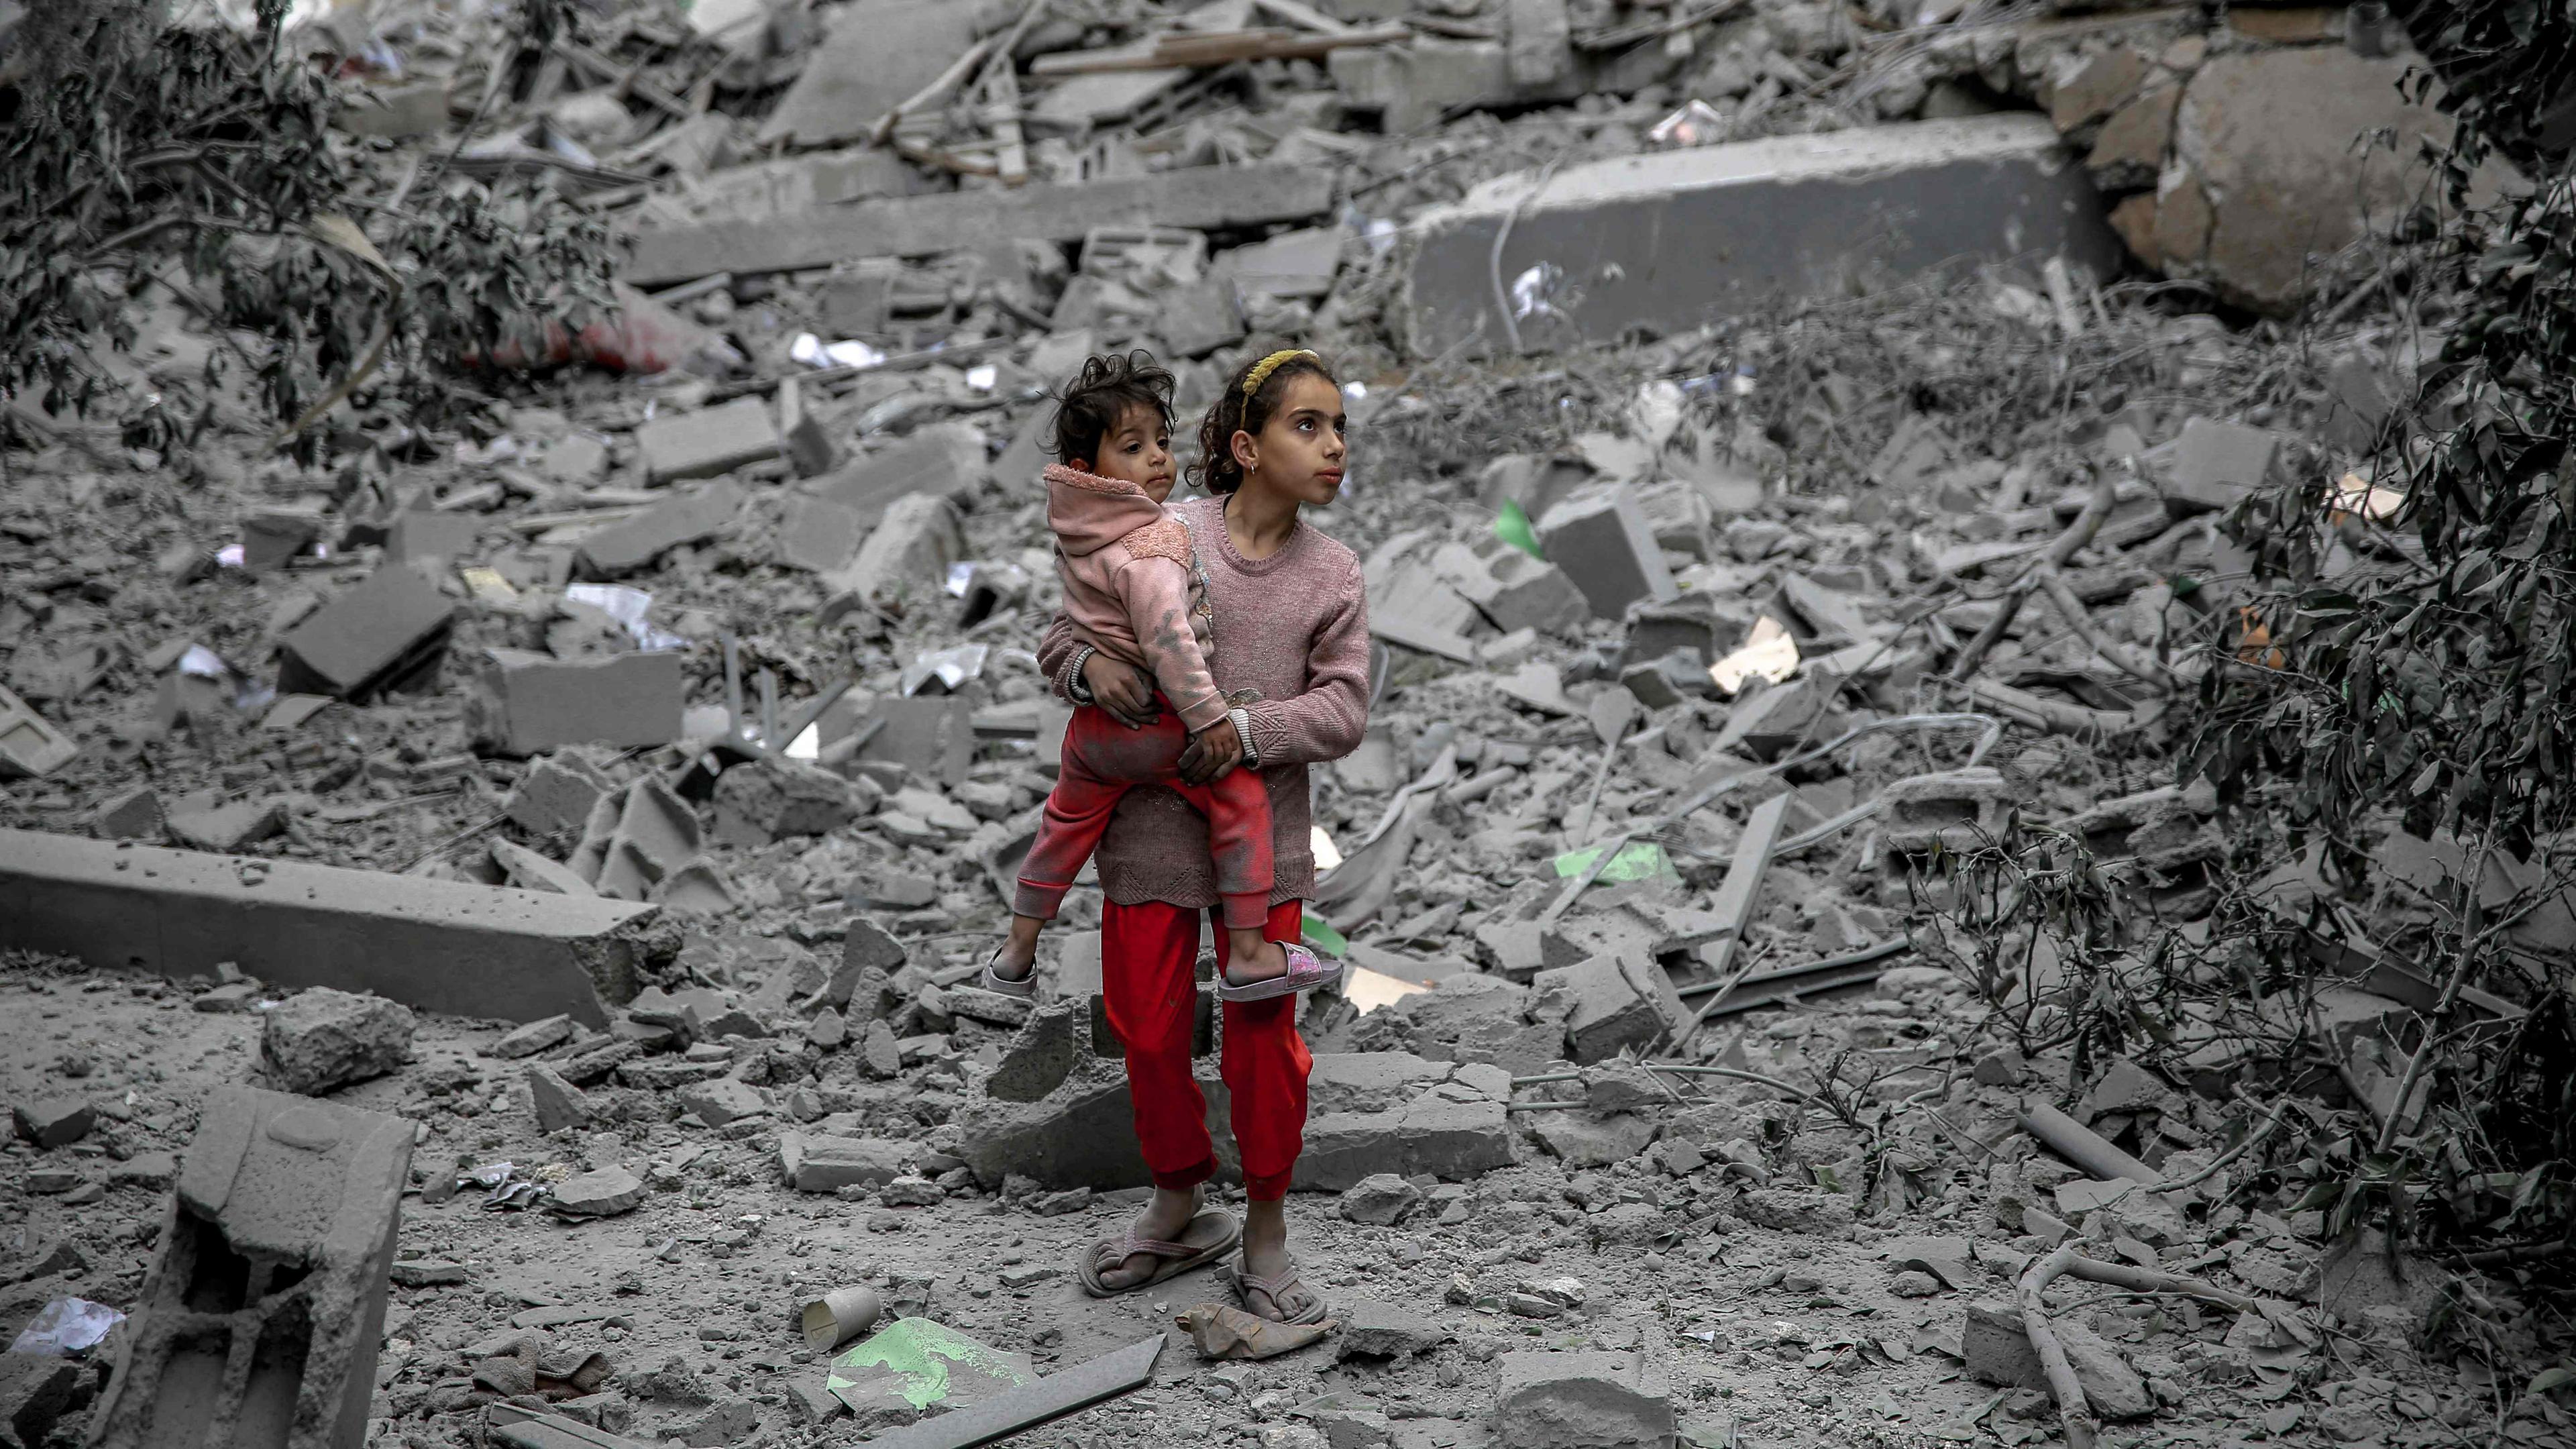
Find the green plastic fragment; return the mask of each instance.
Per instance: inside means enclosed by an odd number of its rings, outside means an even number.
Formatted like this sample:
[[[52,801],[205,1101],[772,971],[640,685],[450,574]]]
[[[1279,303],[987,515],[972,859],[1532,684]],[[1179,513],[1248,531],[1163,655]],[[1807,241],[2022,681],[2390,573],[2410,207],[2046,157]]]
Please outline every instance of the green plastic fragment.
[[[1305,943],[1325,955],[1338,959],[1347,954],[1348,942],[1344,935],[1319,916],[1307,911],[1302,915],[1301,934]]]
[[[1541,550],[1530,520],[1516,501],[1506,500],[1496,518],[1493,527],[1495,533],[1502,541],[1534,558],[1542,557]]]
[[[911,1317],[898,1320],[832,1359],[825,1388],[856,1409],[856,1399],[887,1391],[919,1411],[938,1403],[959,1408],[1035,1379],[1034,1366],[1026,1356],[995,1349],[931,1319]]]
[[[1660,845],[1652,841],[1634,841],[1622,849],[1595,879],[1602,882],[1628,882],[1664,875],[1678,875]],[[1557,877],[1569,879],[1581,875],[1598,855],[1603,847],[1594,846],[1558,855],[1553,862]]]

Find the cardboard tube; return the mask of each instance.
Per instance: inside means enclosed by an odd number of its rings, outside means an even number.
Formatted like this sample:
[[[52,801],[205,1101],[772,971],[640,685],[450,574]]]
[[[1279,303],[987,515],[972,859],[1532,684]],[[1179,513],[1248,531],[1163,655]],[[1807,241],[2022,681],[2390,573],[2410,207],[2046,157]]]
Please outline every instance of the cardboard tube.
[[[819,1353],[829,1352],[868,1330],[883,1314],[882,1300],[873,1289],[863,1286],[846,1286],[804,1302],[800,1311],[800,1327],[809,1349]]]

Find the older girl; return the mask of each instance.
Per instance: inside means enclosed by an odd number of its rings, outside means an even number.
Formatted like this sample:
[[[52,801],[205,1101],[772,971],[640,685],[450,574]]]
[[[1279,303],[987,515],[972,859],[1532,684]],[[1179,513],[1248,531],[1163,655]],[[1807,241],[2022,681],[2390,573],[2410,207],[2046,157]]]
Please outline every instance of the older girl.
[[[1265,935],[1295,942],[1314,874],[1306,765],[1347,755],[1359,743],[1366,721],[1369,636],[1360,564],[1350,550],[1301,520],[1302,508],[1333,503],[1342,485],[1347,429],[1338,384],[1312,351],[1274,352],[1237,372],[1202,424],[1195,481],[1211,495],[1171,509],[1189,528],[1214,620],[1211,670],[1221,691],[1258,693],[1239,719],[1193,737],[1180,769],[1195,784],[1240,768],[1258,769],[1271,801],[1274,884]],[[1311,1056],[1295,1028],[1296,997],[1224,1005],[1222,1066],[1249,1204],[1244,1224],[1200,1203],[1200,1187],[1217,1169],[1202,1096],[1190,1072],[1200,919],[1220,904],[1205,819],[1171,790],[1151,786],[1128,792],[1095,855],[1104,894],[1103,989],[1108,1018],[1124,1047],[1135,1127],[1157,1191],[1123,1234],[1100,1241],[1079,1266],[1085,1286],[1101,1296],[1142,1288],[1242,1247],[1234,1283],[1246,1310],[1284,1322],[1320,1321],[1326,1304],[1300,1281],[1288,1246],[1283,1201],[1302,1142]],[[1065,696],[1138,727],[1156,718],[1151,676],[1078,644],[1059,615],[1039,656]],[[1222,930],[1216,934],[1220,973],[1229,949]]]

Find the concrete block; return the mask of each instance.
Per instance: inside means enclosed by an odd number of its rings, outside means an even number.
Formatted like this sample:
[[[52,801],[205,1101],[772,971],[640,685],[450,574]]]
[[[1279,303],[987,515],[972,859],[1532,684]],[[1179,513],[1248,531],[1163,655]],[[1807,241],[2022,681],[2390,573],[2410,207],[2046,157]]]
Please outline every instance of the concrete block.
[[[604,580],[645,568],[672,549],[712,538],[732,522],[744,496],[738,485],[720,481],[655,505],[646,511],[583,536],[578,542],[578,562],[585,577]]]
[[[757,1089],[735,1077],[720,1077],[709,1081],[686,1085],[677,1090],[676,1099],[683,1108],[694,1113],[710,1127],[722,1128],[733,1122],[767,1114],[769,1108]]]
[[[1455,1100],[1436,1089],[1399,1108],[1378,1112],[1335,1112],[1309,1116],[1304,1149],[1296,1166],[1293,1185],[1307,1190],[1342,1191],[1380,1173],[1430,1174],[1449,1180],[1467,1180],[1518,1161],[1518,1146],[1502,1102],[1476,1096],[1475,1100]]]
[[[1539,973],[1532,983],[1540,998],[1532,1013],[1543,1018],[1563,1014],[1569,1058],[1582,1065],[1609,1059],[1628,1046],[1645,1053],[1691,1019],[1664,969],[1649,955],[1599,956],[1574,966]]]
[[[1547,632],[1567,632],[1578,628],[1589,611],[1586,599],[1560,567],[1507,547],[1482,557],[1461,544],[1445,544],[1434,554],[1432,564],[1453,589],[1499,630],[1534,629]]]
[[[639,459],[649,482],[656,484],[719,476],[750,464],[779,456],[783,448],[778,428],[764,399],[753,395],[700,411],[663,414],[640,425],[634,433]]]
[[[935,596],[943,589],[948,566],[962,558],[966,544],[957,510],[944,498],[928,493],[909,493],[889,504],[882,522],[873,530],[847,567],[824,574],[822,584],[831,595],[853,601],[899,596],[918,598]],[[826,619],[835,616],[834,604],[826,602]]]
[[[2270,430],[2196,417],[2187,421],[2176,441],[2167,473],[2166,496],[2205,511],[2228,508],[2240,498],[2272,481],[2282,436]]]
[[[600,798],[615,788],[614,782],[588,759],[578,753],[564,752],[534,759],[505,804],[506,818],[539,835],[567,834],[581,829]]]
[[[777,560],[783,566],[824,574],[850,565],[875,523],[858,509],[827,498],[800,493],[789,495],[782,515]]]
[[[834,1192],[845,1186],[879,1187],[904,1174],[917,1151],[913,1143],[889,1139],[848,1138],[792,1132],[781,1133],[777,1155],[783,1180],[800,1192]]]
[[[1537,522],[1536,531],[1544,556],[1560,569],[1587,601],[1594,617],[1620,619],[1630,604],[1643,600],[1665,603],[1679,593],[1633,489],[1616,485],[1581,490],[1556,504]]]
[[[734,766],[718,778],[714,794],[716,839],[751,849],[793,836],[825,834],[875,810],[879,795],[872,782],[845,779],[818,768],[789,763],[755,762]]]
[[[409,1009],[384,998],[319,987],[297,993],[264,1014],[261,1041],[262,1064],[288,1091],[318,1097],[343,1086],[397,1071],[408,1059],[417,1019]]]
[[[17,1135],[45,1150],[65,1146],[87,1136],[95,1122],[95,1110],[85,1098],[66,1096],[16,1103],[11,1111]]]
[[[155,1254],[134,1303],[87,1441],[100,1449],[152,1449],[207,1441],[222,1426],[229,1444],[274,1449],[347,1449],[364,1441],[387,1302],[387,1285],[415,1129],[404,1119],[246,1088],[220,1087],[207,1098],[184,1158]]]
[[[5,687],[0,687],[0,778],[15,776],[42,777],[74,757],[79,748],[50,722]]]
[[[1353,107],[1380,111],[1382,131],[1390,135],[1410,133],[1437,121],[1443,113],[1459,107],[1499,103],[1514,98],[1515,90],[1507,48],[1499,41],[1447,39],[1423,36],[1401,47],[1347,48],[1333,52],[1326,62],[1330,75]]]
[[[1507,282],[1544,263],[1559,267],[1582,300],[1561,316],[1520,319],[1524,342],[1579,337],[1604,341],[1636,326],[1669,335],[1740,313],[1766,301],[1837,295],[1874,276],[1902,277],[1947,264],[2057,253],[2109,276],[2121,255],[2084,170],[2069,159],[2055,129],[2036,114],[1998,114],[1648,153],[1563,168],[1531,195],[1531,175],[1497,177],[1413,222],[1401,289],[1399,325],[1408,349],[1426,358],[1456,347],[1499,349],[1506,335],[1490,276],[1496,236],[1516,213],[1499,268]]]
[[[1408,1358],[1431,1350],[1455,1336],[1432,1319],[1414,1310],[1378,1299],[1355,1298],[1336,1305],[1335,1314],[1342,1325],[1337,1346],[1341,1357]]]
[[[533,1111],[540,1133],[551,1133],[569,1127],[585,1127],[595,1120],[595,1107],[589,1098],[554,1069],[542,1064],[532,1064],[525,1070]]]
[[[575,1217],[604,1217],[620,1215],[640,1205],[646,1193],[646,1184],[634,1174],[620,1167],[605,1167],[581,1174],[554,1185],[546,1205],[559,1214]]]
[[[1222,253],[1212,262],[1211,275],[1232,281],[1244,295],[1307,299],[1320,299],[1330,294],[1341,263],[1342,232],[1337,227],[1319,227],[1292,231]]]
[[[1506,1352],[1497,1357],[1500,1378],[1493,1418],[1495,1442],[1505,1449],[1670,1449],[1676,1437],[1676,1421],[1667,1374],[1645,1352],[1578,1352]]]
[[[191,848],[229,854],[280,834],[288,821],[283,804],[273,798],[225,799],[215,792],[205,790],[172,801],[163,826],[171,841]]]
[[[436,565],[473,554],[484,522],[479,514],[413,510],[398,514],[388,531],[384,550],[387,560],[412,565]]]
[[[827,749],[840,737],[870,728],[878,719],[885,722],[852,757],[852,764],[881,763],[899,765],[924,779],[948,785],[963,783],[975,749],[972,700],[952,696],[891,697],[877,701],[864,716],[825,729],[820,743]]]
[[[2019,1311],[2004,1301],[1974,1300],[1967,1306],[1961,1346],[1968,1374],[1981,1382],[2046,1390],[2046,1376],[2024,1330]],[[2051,1322],[2090,1406],[2100,1418],[2113,1421],[2142,1418],[2152,1413],[2156,1403],[2145,1383],[2108,1342],[2063,1314]]]
[[[1884,790],[1883,835],[1889,849],[1910,854],[1927,853],[1937,849],[1960,853],[1976,848],[1983,840],[2000,839],[2014,792],[2002,774],[1989,766],[1916,776],[1893,781]]]
[[[1567,0],[1505,0],[1507,75],[1516,86],[1546,85],[1562,78],[1574,64]]]
[[[0,1441],[16,1449],[35,1449],[46,1444],[55,1427],[77,1404],[86,1370],[71,1359],[31,1353],[0,1353]]]
[[[397,139],[436,134],[446,128],[449,118],[449,82],[444,77],[397,85],[372,88],[352,97],[337,109],[331,121],[334,128],[353,135]]]
[[[621,748],[666,744],[681,738],[687,685],[680,651],[637,651],[570,659],[519,649],[487,649],[466,707],[468,723],[478,746],[491,753],[522,757],[584,742]]]
[[[354,699],[412,675],[444,648],[452,620],[453,604],[428,577],[407,565],[386,564],[358,584],[326,602],[280,640],[280,692],[322,694]]]
[[[247,873],[237,858],[32,832],[0,830],[0,937],[16,946],[80,957],[96,966],[140,968],[176,977],[209,975],[224,961],[275,986],[361,989],[421,1009],[519,1022],[565,1013],[594,1026],[607,1022],[601,1001],[622,1002],[678,955],[678,933],[652,907],[281,861]]]
[[[1339,1214],[1348,1221],[1377,1226],[1393,1226],[1420,1204],[1423,1193],[1404,1178],[1393,1173],[1379,1173],[1368,1176],[1344,1191],[1338,1205]]]
[[[697,856],[704,841],[693,810],[657,776],[647,774],[633,781],[623,792],[603,797],[595,806],[568,864],[596,887],[601,895],[630,901],[642,899],[653,886],[687,866]]]

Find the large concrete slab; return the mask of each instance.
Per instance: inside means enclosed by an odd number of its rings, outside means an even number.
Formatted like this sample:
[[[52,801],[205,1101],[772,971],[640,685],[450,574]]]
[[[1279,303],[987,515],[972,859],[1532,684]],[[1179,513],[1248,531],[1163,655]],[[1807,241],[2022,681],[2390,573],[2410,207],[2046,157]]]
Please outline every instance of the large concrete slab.
[[[977,6],[949,0],[903,0],[903,4],[878,3],[837,6],[823,13],[830,28],[797,79],[762,126],[758,137],[765,143],[780,140],[810,146],[857,140],[869,134],[883,115],[927,86],[974,43]]]
[[[96,967],[132,966],[174,976],[206,974],[225,961],[271,985],[366,991],[416,1007],[476,1017],[528,1021],[563,1013],[604,1026],[603,1000],[619,1004],[635,995],[641,972],[677,954],[678,935],[653,906],[623,902],[10,830],[0,832],[0,943],[78,957]]]
[[[639,233],[624,280],[647,287],[728,271],[738,274],[811,268],[864,257],[931,255],[999,237],[1076,242],[1096,228],[1145,224],[1206,230],[1303,220],[1327,214],[1333,205],[1334,174],[1320,166],[1188,167],[1143,177],[881,199],[790,216],[651,230]]]
[[[1826,295],[1960,261],[2060,254],[2107,275],[2122,254],[2087,177],[2043,116],[2004,114],[1736,143],[1620,158],[1561,170],[1532,196],[1527,174],[1497,178],[1413,223],[1398,319],[1415,354],[1507,349],[1493,266],[1495,238],[1509,220],[1499,272],[1506,293],[1529,270],[1551,263],[1564,275],[1552,316],[1538,310],[1516,318],[1525,348],[1614,337],[1632,326],[1678,333],[1771,301]]]

